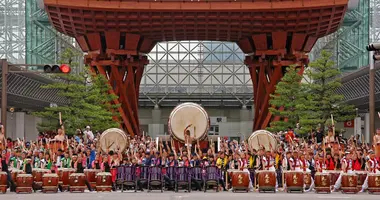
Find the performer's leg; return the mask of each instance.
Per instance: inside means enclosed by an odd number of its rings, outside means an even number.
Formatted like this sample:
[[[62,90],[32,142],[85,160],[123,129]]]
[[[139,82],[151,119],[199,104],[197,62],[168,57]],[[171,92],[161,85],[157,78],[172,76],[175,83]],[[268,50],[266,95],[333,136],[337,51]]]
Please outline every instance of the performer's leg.
[[[91,186],[87,179],[85,179],[85,183],[89,191],[93,191],[92,190]]]
[[[364,192],[367,188],[368,190],[368,176],[367,176],[362,186],[362,188],[360,192]]]
[[[339,177],[336,182],[334,186],[334,191],[338,190],[341,186],[342,176],[342,172],[339,176]]]
[[[7,179],[9,188],[10,186],[10,191],[13,192],[17,191],[16,190],[16,185],[14,181],[13,182],[11,174],[8,170],[7,175]]]
[[[313,190],[315,186],[314,179],[315,178],[311,178],[311,184],[308,190],[305,191],[308,192],[309,192]]]

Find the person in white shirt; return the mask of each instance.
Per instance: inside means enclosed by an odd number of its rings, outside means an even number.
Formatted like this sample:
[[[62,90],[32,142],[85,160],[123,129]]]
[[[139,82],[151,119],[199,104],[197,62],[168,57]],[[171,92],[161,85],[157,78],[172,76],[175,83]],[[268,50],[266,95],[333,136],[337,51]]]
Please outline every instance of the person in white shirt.
[[[86,126],[86,131],[85,129],[84,133],[87,137],[87,141],[88,140],[87,142],[92,141],[94,140],[94,135],[92,131],[91,130],[90,126]]]

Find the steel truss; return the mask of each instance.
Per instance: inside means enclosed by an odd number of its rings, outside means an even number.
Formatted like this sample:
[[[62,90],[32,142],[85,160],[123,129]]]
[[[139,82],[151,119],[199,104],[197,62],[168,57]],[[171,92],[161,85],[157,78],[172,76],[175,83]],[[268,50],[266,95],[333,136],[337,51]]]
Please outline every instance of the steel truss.
[[[19,0],[0,0],[0,59],[7,59],[13,63],[25,63],[25,1]]]
[[[203,105],[214,106],[236,106],[249,105],[253,100],[253,88],[248,69],[244,63],[244,54],[235,43],[225,42],[199,41],[184,41],[180,42],[165,42],[157,44],[148,56],[149,64],[145,68],[140,90],[141,96],[140,105],[149,105],[174,106],[179,102],[188,100],[197,102]]]
[[[361,0],[355,9],[350,9],[346,12],[345,17],[343,23],[341,27],[338,31],[334,33],[319,39],[315,46],[310,54],[310,60],[314,60],[319,57],[321,50],[327,50],[333,53],[333,59],[340,70],[343,72],[351,71],[359,69],[360,67],[368,65],[368,54],[365,49],[365,47],[369,42],[369,20],[370,17],[369,12],[370,1],[366,0]],[[379,3],[380,0],[370,0],[371,2],[375,2]]]

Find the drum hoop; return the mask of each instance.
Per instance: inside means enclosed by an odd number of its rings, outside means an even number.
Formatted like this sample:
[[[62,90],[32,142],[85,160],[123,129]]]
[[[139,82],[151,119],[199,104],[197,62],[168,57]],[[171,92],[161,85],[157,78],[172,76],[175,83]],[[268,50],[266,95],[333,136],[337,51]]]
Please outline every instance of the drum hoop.
[[[17,177],[34,177],[30,174],[18,174]]]
[[[44,174],[43,177],[59,177],[57,174],[53,173],[46,173],[48,174]]]
[[[98,176],[112,176],[112,174],[108,172],[101,172],[96,175]]]
[[[69,175],[71,176],[86,176],[82,173],[73,173],[71,174]]]
[[[198,106],[200,107],[202,112],[206,115],[207,119],[208,123],[207,121],[206,129],[203,133],[197,140],[202,141],[206,138],[208,134],[207,134],[210,127],[210,118],[208,114],[204,108],[204,107],[198,104],[190,102],[186,102],[176,106],[172,111],[169,116],[168,121],[168,129],[169,135],[179,142],[183,143],[186,142],[182,139],[181,139],[175,135],[171,127],[171,120],[175,112],[179,107],[183,107],[183,105],[195,105],[197,108]],[[192,141],[192,143],[195,143],[197,141]]]

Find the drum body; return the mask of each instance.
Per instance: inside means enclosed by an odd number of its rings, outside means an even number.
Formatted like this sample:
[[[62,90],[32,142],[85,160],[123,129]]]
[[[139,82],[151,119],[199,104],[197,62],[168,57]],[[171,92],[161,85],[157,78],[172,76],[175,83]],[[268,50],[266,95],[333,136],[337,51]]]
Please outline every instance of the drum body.
[[[309,189],[312,182],[311,172],[304,172],[304,180],[305,188],[308,189]]]
[[[86,186],[85,182],[86,178],[84,174],[85,173],[71,173],[69,177],[69,188],[70,192],[84,192],[85,188],[86,190]]]
[[[375,153],[377,158],[379,158],[380,156],[380,144],[376,144],[375,147]]]
[[[11,176],[13,181],[16,181],[17,179],[17,175],[19,174],[23,174],[25,173],[21,170],[15,169],[10,170],[11,172]]]
[[[5,172],[0,172],[0,192],[5,193],[6,193],[7,189],[7,182],[8,178],[7,177],[7,173]]]
[[[233,171],[235,172],[231,172],[232,185],[232,191],[234,192],[237,190],[243,190],[247,192],[249,192],[249,177],[248,172],[238,171]]]
[[[199,104],[187,102],[189,103],[183,103],[174,108],[169,117],[168,124],[168,128],[169,134],[173,137],[178,141],[184,143],[185,141],[184,131],[186,127],[192,124],[193,126],[188,129],[190,132],[190,137],[194,139],[194,140],[190,142],[194,142],[197,140],[201,140],[206,139],[210,124],[209,116],[202,106],[199,105]]]
[[[59,180],[59,184],[61,185],[63,190],[67,190],[70,184],[69,180],[69,176],[76,171],[74,170],[76,169],[68,168],[59,168],[58,171]]]
[[[41,189],[42,185],[42,178],[44,174],[49,173],[50,173],[50,170],[45,169],[41,169],[35,168],[32,170],[32,174],[35,187],[34,189]]]
[[[100,172],[101,172],[101,170],[95,169],[85,169],[84,172],[85,175],[87,180],[90,184],[92,188],[95,188],[96,186],[96,174]]]
[[[275,192],[276,180],[276,175],[274,171],[269,171],[263,170],[261,171],[257,171],[258,180],[259,188],[259,192],[271,191]]]
[[[295,191],[299,191],[303,192],[304,186],[304,172],[300,171],[288,171],[285,176],[285,180],[286,184],[287,192]]]
[[[343,174],[342,175],[342,182],[341,189],[343,193],[357,193],[358,191],[358,187],[357,189],[358,183],[358,176],[355,174],[349,174],[345,173]]]
[[[47,173],[42,176],[42,190],[44,193],[48,192],[52,192],[56,193],[58,191],[59,177],[56,173],[50,174]]]
[[[64,151],[65,150],[67,146],[68,145],[64,142],[60,141],[53,140],[55,141],[50,141],[49,146],[49,148],[54,152],[52,153],[57,153],[59,149],[62,149],[62,147]]]
[[[366,179],[368,173],[365,171],[357,171],[355,172],[358,178],[357,187],[358,187],[358,191],[360,191],[362,188],[362,186]]]
[[[96,190],[99,191],[109,191],[109,193],[112,189],[112,174],[107,172],[99,172],[101,173],[97,173],[96,178]]]
[[[315,189],[317,193],[319,193],[324,192],[329,193],[331,192],[330,188],[331,182],[331,175],[328,173],[316,173],[315,176],[314,181],[315,185]]]
[[[368,177],[368,189],[369,193],[380,193],[380,174],[372,173],[371,173],[367,175]]]
[[[33,176],[30,174],[18,174],[16,178],[16,183],[17,187],[16,189],[16,193],[32,193],[33,180]]]

